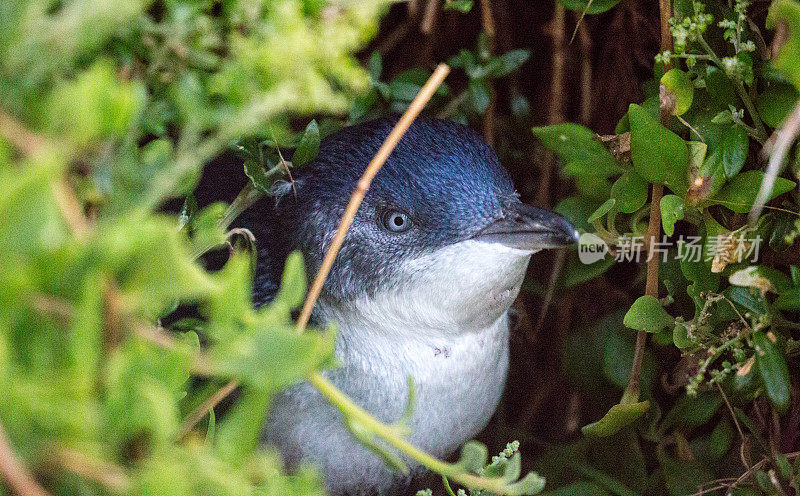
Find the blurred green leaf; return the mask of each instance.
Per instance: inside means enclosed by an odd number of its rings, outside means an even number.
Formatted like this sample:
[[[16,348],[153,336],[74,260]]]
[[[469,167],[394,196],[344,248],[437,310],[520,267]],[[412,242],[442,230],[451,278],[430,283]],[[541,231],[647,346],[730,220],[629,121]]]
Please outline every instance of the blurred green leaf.
[[[673,407],[665,416],[660,427],[664,432],[676,426],[697,427],[706,424],[714,415],[719,409],[723,402],[723,398],[715,391],[698,393],[696,396],[684,396],[680,397]]]
[[[462,13],[469,13],[473,6],[473,0],[447,0],[444,5],[444,10],[455,10]]]
[[[530,51],[528,50],[519,49],[508,52],[491,59],[486,68],[487,75],[494,78],[498,78],[508,74],[516,70],[530,58]]]
[[[800,5],[794,0],[776,0],[770,5],[767,21],[767,27],[775,29],[778,23],[783,23],[787,29],[787,35],[785,41],[772,61],[773,65],[788,76],[798,90],[800,90],[800,61],[797,56],[800,51]]]
[[[469,97],[474,111],[479,114],[482,114],[486,112],[491,102],[489,91],[487,84],[483,79],[471,79],[469,83]]]
[[[719,421],[710,434],[708,451],[709,449],[709,455],[712,460],[717,460],[723,457],[730,449],[734,436],[734,432],[730,422],[725,417]]]
[[[610,198],[599,207],[588,217],[587,222],[591,223],[601,218],[615,207],[616,203],[616,199]]]
[[[800,92],[790,84],[772,83],[764,92],[759,95],[756,103],[759,116],[766,125],[776,128],[782,125],[784,121],[790,113],[792,108],[800,98]]]

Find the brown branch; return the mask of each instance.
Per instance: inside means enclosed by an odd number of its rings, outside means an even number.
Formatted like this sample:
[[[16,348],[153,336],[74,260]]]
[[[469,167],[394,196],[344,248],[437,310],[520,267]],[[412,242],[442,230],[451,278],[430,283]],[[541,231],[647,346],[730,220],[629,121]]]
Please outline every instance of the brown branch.
[[[495,142],[494,121],[494,117],[496,106],[496,90],[493,81],[489,79],[488,83],[489,105],[484,116],[483,125],[483,131],[484,137],[490,146],[494,146]],[[488,49],[490,54],[494,54],[495,48],[495,24],[493,18],[491,6],[491,0],[481,0],[481,10],[482,28],[488,38]]]
[[[565,24],[565,7],[560,3],[556,1],[553,16],[546,29],[552,40],[553,51],[547,122],[548,126],[559,123],[564,121],[563,108],[564,76],[565,69],[566,51],[564,32]],[[551,185],[555,160],[551,154],[542,162],[536,195],[535,204],[545,206],[549,204]]]
[[[40,486],[28,471],[18,460],[14,454],[9,441],[0,423],[0,473],[2,481],[6,483],[13,493],[22,496],[50,496],[48,492]]]
[[[591,49],[591,41],[589,36],[588,29],[584,23],[578,31],[578,36],[581,55],[581,87],[580,110],[580,118],[582,123],[588,126],[590,123],[592,110],[591,99],[592,72]]]
[[[343,215],[336,233],[323,259],[321,266],[314,279],[297,322],[297,332],[303,332],[307,324],[316,301],[321,293],[324,282],[330,270],[358,209],[368,190],[373,179],[389,156],[405,132],[430,99],[436,90],[444,80],[451,69],[445,64],[440,64],[436,69],[389,134],[359,180]]]
[[[648,256],[646,272],[646,281],[645,294],[658,298],[658,257],[654,255],[650,249],[661,235],[661,221],[660,202],[663,195],[663,184],[652,184],[650,215],[646,240],[648,248]],[[629,382],[623,395],[622,402],[637,402],[639,397],[641,372],[643,359],[647,340],[647,331],[638,331]],[[659,0],[661,27],[661,51],[672,50],[672,39],[668,22],[672,14],[671,0]],[[667,125],[671,113],[662,98],[661,107],[661,121],[663,125]],[[666,71],[670,67],[665,67]]]
[[[421,25],[421,30],[423,34],[427,35],[431,34],[433,30],[433,26],[438,12],[439,0],[428,0],[425,7],[424,11],[423,18]]]
[[[481,0],[481,7],[482,25],[483,29],[492,40],[495,36],[496,30],[491,7],[491,0]]]

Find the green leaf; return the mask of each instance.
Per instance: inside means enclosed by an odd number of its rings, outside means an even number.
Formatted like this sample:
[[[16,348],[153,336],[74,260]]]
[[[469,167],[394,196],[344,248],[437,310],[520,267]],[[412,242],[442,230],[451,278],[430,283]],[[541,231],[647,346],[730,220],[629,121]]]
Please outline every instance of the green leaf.
[[[731,105],[735,106],[740,106],[738,97],[736,95],[735,90],[731,81],[727,76],[724,71],[710,64],[706,66],[706,77],[705,77],[707,93],[719,107],[717,108],[727,110]]]
[[[244,162],[243,166],[245,174],[247,175],[254,187],[264,193],[271,194],[272,186],[274,182],[274,178],[267,174],[267,172],[261,164],[251,159],[249,159]]]
[[[99,59],[90,68],[79,74],[75,80],[61,83],[52,94],[48,106],[49,114],[45,122],[53,133],[67,136],[82,146],[93,141],[110,137],[119,137],[129,126],[131,120],[143,103],[144,97],[143,89],[134,82],[124,82],[117,76],[114,64],[109,59]]]
[[[517,69],[530,58],[530,50],[519,49],[517,50],[513,50],[491,59],[486,68],[488,76],[496,77],[501,77]]]
[[[776,344],[763,331],[755,331],[752,336],[756,351],[756,364],[767,394],[776,410],[780,413],[785,412],[788,408],[790,400],[790,379],[785,357]]]
[[[739,174],[730,180],[710,201],[710,203],[723,205],[734,212],[745,213],[750,211],[764,177],[763,171],[748,171]],[[784,178],[778,177],[768,198],[772,199],[795,188],[796,183]]]
[[[479,114],[482,114],[486,112],[491,102],[489,91],[486,81],[482,79],[471,79],[468,86],[469,95],[474,111]]]
[[[607,200],[590,215],[587,221],[590,223],[592,223],[597,220],[610,211],[615,206],[616,202],[615,198],[611,198]]]
[[[774,128],[781,126],[790,113],[792,108],[800,98],[800,93],[796,88],[789,84],[777,83],[772,83],[764,92],[759,95],[756,104],[758,113],[760,117],[765,124]]]
[[[717,460],[723,457],[730,449],[733,438],[733,429],[730,423],[727,419],[723,418],[717,424],[710,435],[709,440],[709,455],[712,460]]]
[[[454,10],[463,13],[469,13],[473,6],[473,0],[447,0],[444,5],[443,10]]]
[[[775,29],[778,23],[784,23],[788,32],[784,43],[772,60],[774,67],[783,72],[788,76],[798,90],[800,90],[800,59],[797,55],[800,51],[800,4],[792,0],[775,0],[770,6],[767,19],[767,27]]]
[[[166,301],[192,301],[197,298],[206,297],[217,289],[215,282],[190,256],[189,246],[183,235],[176,230],[173,219],[159,218],[145,218],[132,215],[112,225],[103,226],[97,239],[96,249],[106,257],[105,263],[116,276],[120,290],[127,299],[127,305],[153,317],[163,309]]]
[[[625,427],[633,423],[649,409],[650,405],[650,401],[643,401],[643,402],[619,404],[614,405],[600,420],[582,427],[581,432],[588,437],[607,437],[615,434]]]
[[[227,376],[236,378],[242,383],[264,391],[274,391],[300,381],[313,371],[331,365],[334,351],[334,333],[305,332],[299,335],[291,326],[275,324],[269,306],[259,312],[251,325],[249,332],[241,333],[228,341],[216,343],[210,353],[219,372]]]
[[[488,454],[488,448],[483,444],[477,441],[471,440],[466,443],[462,446],[459,460],[456,463],[468,472],[477,473],[481,472],[487,464]]]
[[[676,195],[666,195],[661,198],[660,207],[663,227],[665,232],[668,236],[672,236],[674,233],[674,226],[677,221],[684,219],[684,203],[683,199]]]
[[[694,344],[691,339],[689,339],[686,327],[680,324],[676,324],[673,329],[673,344],[680,349],[684,349],[689,347]]]
[[[297,166],[302,166],[312,161],[318,154],[320,143],[320,134],[318,126],[315,120],[312,120],[307,126],[299,143],[292,157],[292,165]]]
[[[298,251],[294,251],[287,257],[279,291],[275,300],[284,303],[290,308],[295,308],[301,304],[305,296],[307,280],[305,272],[304,261],[302,253]]]
[[[688,141],[686,143],[689,154],[689,170],[693,171],[701,169],[706,157],[708,147],[705,143],[697,141]]]
[[[727,177],[730,178],[738,174],[745,162],[748,153],[749,141],[747,133],[741,126],[728,126],[725,131],[720,146],[722,150],[722,158],[724,170]]]
[[[371,78],[374,83],[380,80],[380,77],[383,71],[383,67],[382,56],[379,51],[374,51],[371,55],[367,63],[367,68]]]
[[[603,145],[595,139],[595,134],[590,130],[580,125],[567,123],[549,126],[533,127],[533,132],[546,147],[556,153],[566,165],[566,173],[574,175],[601,176],[607,177],[618,174],[626,170]]]
[[[687,172],[689,155],[686,143],[678,136],[661,125],[649,115],[648,111],[637,105],[631,104],[628,112],[631,129],[631,154],[634,168],[641,177],[650,182],[664,184],[682,197],[686,193],[688,186]]]
[[[710,421],[721,406],[723,402],[723,398],[715,391],[701,392],[695,396],[683,396],[679,398],[675,405],[666,415],[661,425],[661,430],[665,432],[674,427],[699,427]]]
[[[704,180],[708,182],[697,195],[693,194],[687,198],[687,203],[696,204],[709,198],[717,194],[723,186],[727,180],[723,164],[721,147],[717,147],[711,155],[707,157],[700,168],[700,175]]]
[[[800,310],[800,287],[795,287],[782,292],[775,301],[774,304],[777,309],[784,310]]]
[[[626,172],[616,180],[611,189],[611,197],[616,200],[616,207],[619,212],[626,213],[632,213],[639,209],[645,204],[648,194],[648,183],[643,179],[634,171],[631,170]]]
[[[273,391],[262,390],[257,388],[243,387],[241,395],[232,408],[216,426],[216,435],[215,444],[216,450],[224,460],[234,464],[242,464],[255,449],[261,438],[261,429],[268,410]]]
[[[672,69],[661,77],[660,82],[675,99],[675,106],[672,115],[682,115],[688,111],[691,106],[693,99],[694,88],[691,80],[688,74],[678,69]]]
[[[613,257],[607,256],[594,263],[588,264],[581,263],[577,258],[571,259],[569,264],[565,272],[562,285],[567,288],[583,283],[601,275],[614,265],[615,261]]]
[[[623,320],[624,325],[635,330],[651,332],[658,332],[665,328],[674,325],[674,318],[669,315],[664,309],[658,299],[650,295],[645,295],[636,300],[626,314]]]
[[[618,4],[620,0],[558,0],[565,8],[580,12],[585,12],[588,14],[597,14],[609,10]]]

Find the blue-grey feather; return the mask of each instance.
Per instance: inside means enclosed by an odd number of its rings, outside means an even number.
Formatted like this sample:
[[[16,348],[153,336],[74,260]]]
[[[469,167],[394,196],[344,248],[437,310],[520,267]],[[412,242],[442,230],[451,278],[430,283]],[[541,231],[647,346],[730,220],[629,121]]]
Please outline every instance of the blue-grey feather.
[[[420,117],[411,125],[375,178],[354,221],[325,285],[323,297],[336,301],[352,298],[394,285],[398,262],[465,239],[502,214],[502,203],[515,196],[511,180],[492,150],[478,135],[465,126],[453,122]],[[257,304],[265,303],[274,295],[285,258],[292,249],[302,250],[311,274],[317,270],[358,180],[396,122],[397,118],[383,118],[343,129],[322,140],[317,158],[305,166],[292,170],[293,184],[282,189],[279,197],[271,197],[259,203],[242,216],[238,224],[253,230],[259,247],[254,297]],[[381,217],[386,210],[400,210],[411,217],[414,227],[407,233],[392,233],[381,227]]]

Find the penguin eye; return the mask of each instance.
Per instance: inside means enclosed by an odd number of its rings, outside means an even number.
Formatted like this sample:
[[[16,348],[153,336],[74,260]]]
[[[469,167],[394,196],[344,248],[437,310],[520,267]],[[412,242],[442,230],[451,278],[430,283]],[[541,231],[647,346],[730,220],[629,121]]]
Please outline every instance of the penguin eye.
[[[390,211],[385,213],[382,220],[385,228],[393,232],[404,232],[411,228],[412,223],[407,214],[397,211]]]

